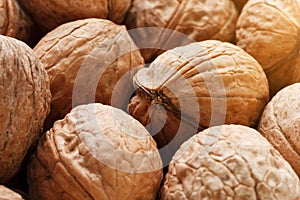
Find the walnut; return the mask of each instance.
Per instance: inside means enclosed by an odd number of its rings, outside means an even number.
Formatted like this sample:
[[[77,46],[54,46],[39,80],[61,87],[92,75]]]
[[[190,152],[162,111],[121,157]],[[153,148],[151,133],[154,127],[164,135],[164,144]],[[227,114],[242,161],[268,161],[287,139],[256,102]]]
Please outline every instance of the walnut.
[[[237,18],[237,11],[232,0],[206,0],[202,1],[196,0],[183,1],[171,0],[134,0],[125,21],[128,29],[143,28],[141,29],[136,29],[132,34],[134,40],[139,48],[143,49],[142,53],[146,61],[148,61],[154,58],[163,51],[192,42],[213,39],[224,41],[233,41],[235,34],[235,26]],[[158,27],[155,29],[148,29],[142,27]]]
[[[141,199],[145,200],[152,199],[154,200],[158,191],[162,177],[162,162],[155,142],[151,136],[143,126],[136,120],[121,110],[110,106],[97,103],[81,105],[74,108],[64,119],[55,122],[53,128],[50,129],[39,142],[37,150],[32,156],[31,160],[28,167],[29,183],[29,195],[30,199],[74,199],[83,200],[87,199],[104,200],[117,200],[121,199],[136,200]]]
[[[300,22],[300,1],[296,0],[270,1],[260,0],[249,0],[241,13],[237,23],[236,39],[238,45],[254,57],[262,66],[268,78],[270,87],[270,96],[274,96],[279,90],[289,85],[300,81],[300,63],[299,48],[300,42],[299,38]]]
[[[24,198],[22,198],[22,196],[14,191],[2,185],[0,185],[0,199],[3,200],[24,200]]]
[[[45,1],[41,0],[19,0],[20,4],[25,8],[32,17],[36,23],[48,31],[53,29],[62,24],[79,19],[90,18],[95,18],[108,19],[113,21],[116,23],[122,23],[123,20],[131,4],[131,0],[100,0],[96,1],[92,0],[76,0],[76,2],[67,0],[49,0]]]
[[[300,145],[299,141],[300,133],[300,115],[299,117],[300,109],[300,83],[295,83],[280,90],[272,99],[267,105],[260,120],[258,128],[262,135],[266,137],[269,141],[283,156],[291,165],[300,177]]]
[[[16,0],[0,0],[0,34],[16,38],[21,40],[25,42],[27,42],[30,40],[33,29],[33,23],[28,15],[25,13]]]
[[[17,173],[27,152],[37,140],[42,130],[43,124],[46,117],[49,112],[51,97],[49,79],[45,69],[34,53],[32,49],[23,42],[10,37],[0,35],[0,111],[1,109],[0,119],[0,182],[5,183]]]
[[[143,67],[144,61],[139,51],[130,37],[125,27],[103,19],[90,18],[66,23],[58,27],[44,36],[34,48],[35,52],[45,67],[50,77],[52,98],[51,111],[47,120],[47,128],[51,128],[53,122],[58,119],[62,119],[74,106],[87,103],[99,102],[104,104],[113,105],[119,108],[126,107],[129,100],[126,96],[132,89],[132,75],[136,69]]]
[[[149,67],[139,70],[134,77],[134,84],[137,89],[136,95],[131,100],[128,106],[129,113],[143,124],[147,126],[152,135],[154,136],[159,147],[166,145],[176,136],[178,138],[185,138],[187,133],[191,131],[187,131],[187,127],[191,126],[195,133],[210,126],[224,124],[240,124],[248,126],[255,127],[263,110],[269,99],[269,91],[267,79],[262,68],[255,59],[240,48],[230,43],[213,40],[207,40],[172,49],[165,52],[156,58]],[[180,125],[189,124],[180,131]]]
[[[212,127],[203,131],[186,141],[176,153],[172,160],[162,187],[160,198],[161,200],[184,199],[194,200],[195,199],[207,199],[211,200],[228,199],[271,199],[275,200],[288,199],[300,199],[300,187],[299,178],[288,163],[270,143],[254,129],[239,125],[224,125]]]

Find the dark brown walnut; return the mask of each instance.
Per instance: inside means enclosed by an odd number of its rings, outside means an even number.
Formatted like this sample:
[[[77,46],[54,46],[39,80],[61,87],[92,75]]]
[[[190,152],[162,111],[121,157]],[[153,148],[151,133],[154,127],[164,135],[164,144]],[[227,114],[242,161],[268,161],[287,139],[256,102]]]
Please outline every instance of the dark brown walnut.
[[[31,160],[28,167],[29,193],[30,199],[44,200],[51,199],[62,199],[85,200],[89,199],[98,200],[155,200],[163,175],[161,159],[155,142],[147,130],[136,120],[121,110],[110,106],[97,103],[77,106],[62,120],[56,121],[52,129],[49,130],[39,142],[37,150],[32,156]]]
[[[31,37],[31,36],[33,29],[33,24],[29,16],[25,13],[16,0],[0,0],[0,34],[16,38],[26,42],[28,42]]]
[[[133,38],[139,48],[143,49],[142,53],[146,61],[148,61],[154,58],[163,51],[178,46],[184,45],[191,42],[213,39],[224,41],[233,41],[235,34],[235,26],[237,18],[237,11],[234,2],[231,0],[205,0],[201,1],[197,0],[184,0],[180,1],[176,0],[134,0],[125,21],[128,29],[134,29],[132,32]],[[155,27],[150,29],[144,27]],[[136,29],[134,28],[143,28],[141,29]]]
[[[237,45],[241,47],[255,58],[262,66],[268,78],[270,87],[270,96],[274,96],[279,90],[289,85],[300,81],[300,58],[299,54],[300,36],[300,0],[294,0],[273,1],[261,0],[249,0],[245,6],[238,20],[236,34]]]
[[[131,4],[131,0],[121,0],[123,1],[115,0],[79,0],[75,1],[63,0],[46,0],[48,1],[40,0],[18,0],[20,3],[28,12],[32,17],[33,20],[47,31],[49,31],[64,23],[80,19],[89,18],[95,18],[108,19],[117,23],[122,23],[123,20]]]
[[[133,97],[128,107],[129,113],[137,119],[143,124],[148,126],[150,132],[153,134],[160,148],[170,142],[175,136],[182,141],[186,138],[191,130],[187,131],[187,127],[191,127],[195,133],[210,126],[224,124],[240,124],[248,126],[255,127],[263,110],[269,99],[269,91],[267,79],[262,68],[255,59],[240,48],[230,43],[213,40],[207,40],[172,49],[165,52],[156,58],[149,67],[139,70],[134,77],[134,84],[137,89],[136,96]]]
[[[4,183],[14,176],[20,168],[23,160],[31,146],[36,142],[42,130],[43,124],[46,117],[49,112],[51,97],[49,79],[45,69],[34,53],[33,50],[21,41],[10,37],[0,35],[0,164],[0,182]]]
[[[125,27],[121,25],[117,25],[108,20],[102,19],[88,18],[90,19],[79,20],[61,25],[42,38],[33,49],[44,65],[50,77],[52,98],[51,109],[50,115],[47,119],[48,126],[45,127],[50,128],[55,120],[61,119],[71,110],[72,106],[88,103],[99,102],[121,108],[123,105],[127,106],[129,100],[125,99],[130,95],[132,88],[132,75],[136,69],[143,67],[144,61],[139,51],[130,37]]]
[[[186,141],[176,153],[172,160],[162,187],[159,199],[178,200],[176,199],[191,200],[205,199],[209,200],[232,199],[252,199],[250,200],[269,199],[276,200],[289,199],[293,200],[300,199],[300,187],[299,178],[288,163],[270,143],[258,132],[254,129],[239,125],[225,125],[212,127],[203,131]]]
[[[269,141],[283,156],[290,164],[294,169],[300,177],[300,145],[299,141],[300,137],[300,83],[296,83],[291,85],[284,88],[277,93],[267,105],[260,120],[258,128],[262,135],[266,137]]]
[[[0,185],[0,199],[3,200],[24,200],[24,198],[22,198],[22,196],[16,192],[2,185]]]

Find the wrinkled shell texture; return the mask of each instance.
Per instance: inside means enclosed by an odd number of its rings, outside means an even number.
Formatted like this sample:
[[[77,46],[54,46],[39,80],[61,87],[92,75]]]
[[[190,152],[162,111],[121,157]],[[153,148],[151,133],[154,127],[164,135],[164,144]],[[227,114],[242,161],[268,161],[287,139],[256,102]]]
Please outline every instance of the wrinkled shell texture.
[[[300,115],[299,117],[300,109],[300,83],[296,83],[286,87],[278,92],[267,105],[264,111],[259,124],[258,129],[283,156],[291,165],[300,177],[300,145],[299,141],[300,133]]]
[[[40,0],[19,0],[20,4],[25,7],[28,12],[30,13],[35,22],[43,27],[47,30],[51,30],[64,23],[72,21],[79,19],[90,18],[95,18],[108,19],[117,23],[121,23],[124,19],[125,15],[131,4],[131,0],[121,0],[123,1],[115,0],[78,0],[74,1],[66,0],[46,0],[48,1]]]
[[[248,127],[237,125],[224,125],[210,128],[196,135],[184,143],[174,156],[172,161],[169,166],[169,170],[161,190],[160,199],[177,199],[187,200],[200,199],[218,200],[233,199],[270,199],[274,200],[289,199],[300,199],[300,188],[299,179],[291,167],[264,137],[257,131]]]
[[[2,185],[0,185],[0,199],[3,200],[23,200],[22,196],[19,194],[6,187]]]
[[[30,18],[21,8],[16,0],[0,0],[0,34],[12,37],[19,39],[23,41],[27,41],[29,39],[33,26],[32,22]]]
[[[28,150],[37,139],[42,130],[43,124],[46,117],[49,112],[51,97],[49,79],[45,69],[41,63],[36,57],[31,49],[24,43],[16,39],[4,36],[0,36],[0,111],[1,109],[0,121],[0,182],[6,182],[18,171],[25,156]]]
[[[170,141],[176,133],[175,127],[183,121],[187,121],[201,129],[214,125],[226,123],[240,124],[255,127],[263,110],[269,99],[269,91],[267,79],[261,66],[248,54],[238,47],[226,42],[222,42],[214,40],[205,41],[194,43],[168,51],[162,54],[147,68],[139,70],[134,77],[134,84],[138,89],[137,95],[133,97],[128,107],[130,114],[139,120],[145,125],[152,121],[164,121],[155,118],[151,109],[151,105],[159,104],[167,111],[168,118],[173,115],[172,123],[166,123],[160,134],[165,136],[162,140]]]
[[[180,1],[176,0],[134,0],[131,8],[126,19],[126,24],[130,30],[131,29],[145,27],[158,27],[175,31],[165,33],[158,30],[150,31],[139,30],[135,37],[133,38],[139,47],[145,47],[149,46],[149,42],[153,43],[155,41],[157,43],[155,48],[165,49],[164,44],[168,43],[168,40],[172,40],[172,37],[177,37],[177,32],[183,33],[182,38],[177,38],[171,42],[176,42],[179,47],[181,45],[179,41],[185,41],[186,37],[188,37],[193,41],[200,41],[210,39],[214,39],[224,41],[231,41],[235,35],[235,26],[237,18],[237,11],[233,1],[229,0],[206,0],[202,1],[194,0],[184,0]],[[149,60],[154,55],[156,50],[142,50],[145,60]],[[153,36],[162,38],[157,38],[150,40]]]
[[[255,58],[263,67],[268,77],[270,88],[270,95],[273,96],[282,88],[293,83],[300,81],[300,60],[299,49],[300,41],[299,37],[300,31],[300,0],[277,0],[273,1],[265,0],[249,0],[245,6],[238,20],[236,35],[237,45],[241,47]]]
[[[126,199],[130,200],[139,199],[155,199],[157,193],[162,179],[162,165],[160,156],[155,142],[145,128],[137,121],[121,110],[105,105],[95,103],[95,104],[77,106],[62,120],[56,122],[39,143],[37,150],[33,155],[29,167],[29,191],[30,199],[74,199],[83,200],[87,199],[104,200],[113,200]]]
[[[125,80],[122,76],[143,66],[144,61],[139,51],[128,34],[125,26],[117,25],[107,20],[90,18],[67,23],[58,27],[43,37],[40,41],[34,48],[35,52],[45,66],[50,78],[52,98],[51,112],[47,120],[50,124],[57,119],[61,119],[70,111],[72,107],[81,104],[97,102],[121,107],[126,103],[122,101],[124,97],[129,91],[132,86],[132,81],[130,77]],[[123,84],[117,84],[119,80],[123,80]]]

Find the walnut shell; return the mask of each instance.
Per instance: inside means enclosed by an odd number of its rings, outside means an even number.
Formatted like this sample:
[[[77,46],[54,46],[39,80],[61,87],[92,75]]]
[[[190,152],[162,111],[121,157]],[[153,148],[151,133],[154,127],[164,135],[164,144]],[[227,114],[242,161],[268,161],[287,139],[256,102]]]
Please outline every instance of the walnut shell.
[[[143,48],[142,53],[146,61],[149,61],[163,50],[171,49],[177,46],[185,45],[190,42],[201,41],[209,39],[214,39],[224,41],[233,41],[235,34],[235,26],[237,18],[237,11],[234,4],[231,0],[206,0],[202,1],[196,0],[181,1],[173,0],[134,0],[126,18],[125,22],[128,28],[131,29],[146,27],[151,27],[164,28],[162,29],[137,29],[134,33],[133,38],[139,48]],[[153,46],[157,49],[145,49]],[[183,33],[183,35],[178,34],[177,32]]]
[[[155,199],[157,193],[162,179],[162,162],[155,142],[151,136],[141,124],[129,115],[119,109],[106,105],[95,103],[94,104],[82,105],[76,107],[62,120],[56,121],[52,129],[46,133],[38,145],[37,150],[33,155],[30,163],[28,167],[29,183],[29,193],[30,199],[74,199],[83,200],[87,199],[102,200],[115,200],[126,199],[130,200],[139,199]]]
[[[262,135],[266,137],[269,141],[283,156],[291,165],[300,177],[300,145],[299,141],[300,135],[300,119],[299,115],[300,111],[300,83],[296,83],[291,85],[284,88],[277,93],[267,105],[260,120],[258,128]]]
[[[277,91],[290,84],[300,81],[300,61],[299,48],[300,42],[299,38],[300,26],[300,1],[296,0],[268,1],[262,0],[249,0],[241,13],[237,23],[236,38],[238,45],[254,57],[262,66],[268,78],[270,87],[270,96],[274,96]]]
[[[76,2],[67,0],[46,0],[48,1],[40,0],[19,0],[20,3],[30,14],[35,22],[46,30],[49,31],[64,23],[80,19],[89,18],[95,18],[108,19],[113,21],[116,23],[122,23],[123,20],[131,4],[131,0],[96,0],[98,1],[90,0],[76,0]]]
[[[16,38],[21,40],[25,42],[28,42],[31,36],[33,28],[33,23],[28,15],[25,13],[16,0],[0,0],[0,34]]]
[[[0,199],[3,200],[24,200],[24,198],[22,198],[22,196],[14,191],[2,185],[0,185]]]
[[[97,102],[110,105],[114,104],[114,106],[119,108],[126,107],[129,101],[125,98],[132,88],[132,75],[127,75],[144,66],[144,61],[139,51],[128,34],[125,26],[117,25],[108,20],[102,19],[88,18],[90,19],[78,20],[73,22],[69,22],[58,27],[44,36],[34,48],[35,52],[45,66],[50,78],[52,98],[51,111],[47,120],[47,128],[51,128],[53,122],[58,119],[62,119],[74,106],[82,104]],[[122,84],[118,84],[121,80]]]
[[[166,199],[170,200],[175,199],[189,200],[200,199],[218,200],[223,199],[270,199],[274,200],[289,199],[300,199],[300,187],[299,178],[288,163],[271,144],[254,129],[239,125],[224,125],[212,127],[203,131],[186,141],[176,153],[171,162],[161,190],[161,200]]]
[[[0,182],[2,183],[7,181],[15,175],[21,166],[23,160],[31,146],[35,143],[42,131],[43,124],[46,117],[49,112],[51,99],[49,78],[43,66],[34,53],[32,49],[23,42],[10,37],[0,35],[0,94],[0,169]]]
[[[205,41],[194,43],[167,51],[156,58],[149,68],[140,69],[134,77],[134,84],[137,88],[137,94],[132,98],[128,107],[129,113],[137,119],[144,125],[150,124],[148,128],[156,130],[159,128],[152,128],[159,126],[163,128],[158,132],[149,131],[154,135],[159,147],[163,146],[170,142],[175,135],[179,138],[188,133],[185,127],[181,133],[177,128],[186,123],[196,127],[195,133],[210,126],[224,124],[240,124],[248,126],[255,127],[263,110],[269,99],[269,91],[267,79],[261,67],[256,60],[240,48],[230,43],[213,40]],[[158,105],[160,114],[155,111],[154,105]],[[161,109],[165,109],[165,114],[161,114]],[[162,122],[166,122],[162,127]]]

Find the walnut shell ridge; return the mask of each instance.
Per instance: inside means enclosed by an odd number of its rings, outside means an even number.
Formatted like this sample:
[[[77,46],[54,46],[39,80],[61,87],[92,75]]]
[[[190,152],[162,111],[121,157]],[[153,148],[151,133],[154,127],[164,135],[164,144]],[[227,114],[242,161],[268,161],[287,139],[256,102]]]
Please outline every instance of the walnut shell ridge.
[[[24,198],[22,198],[22,196],[14,191],[2,185],[0,185],[0,199],[3,200],[24,200]]]

